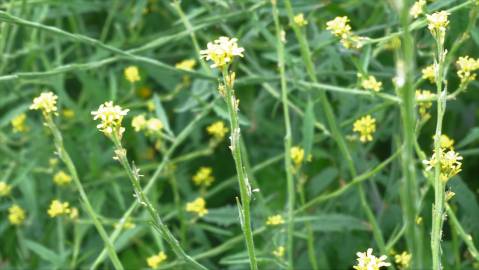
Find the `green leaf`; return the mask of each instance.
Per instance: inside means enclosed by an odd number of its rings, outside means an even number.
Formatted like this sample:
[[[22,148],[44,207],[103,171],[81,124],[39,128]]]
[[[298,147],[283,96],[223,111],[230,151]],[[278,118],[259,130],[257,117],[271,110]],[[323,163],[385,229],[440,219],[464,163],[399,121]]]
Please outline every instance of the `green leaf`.
[[[155,111],[157,116],[161,121],[164,125],[164,128],[166,132],[170,134],[168,135],[174,136],[173,132],[171,130],[167,115],[166,114],[161,102],[158,96],[155,94],[153,98],[155,106]]]
[[[474,127],[476,128],[472,128],[468,133],[457,145],[458,148],[461,148],[470,144],[479,139],[479,127]]]
[[[307,106],[305,111],[305,115],[303,123],[303,142],[302,144],[305,152],[305,156],[308,157],[311,152],[312,146],[313,146],[314,126],[315,121],[314,108],[314,104],[311,99],[308,99]]]
[[[227,206],[223,207],[210,209],[208,209],[208,214],[203,217],[203,220],[207,222],[214,223],[218,225],[225,226],[229,226],[233,224],[238,224],[238,211],[237,207],[231,206]]]
[[[316,231],[327,232],[333,232],[356,231],[361,231],[368,230],[368,224],[364,221],[352,216],[341,214],[320,214],[316,216],[305,216],[296,218],[294,222],[302,222],[311,221],[312,228]]]
[[[61,256],[57,255],[57,253],[38,243],[30,240],[24,240],[24,242],[25,246],[31,250],[43,259],[52,263],[56,266],[59,267],[63,264],[63,259]]]

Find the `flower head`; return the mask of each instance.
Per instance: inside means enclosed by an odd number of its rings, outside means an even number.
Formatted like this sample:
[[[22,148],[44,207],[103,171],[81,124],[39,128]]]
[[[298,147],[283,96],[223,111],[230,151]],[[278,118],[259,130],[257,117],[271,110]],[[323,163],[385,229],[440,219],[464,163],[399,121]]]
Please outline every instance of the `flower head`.
[[[223,121],[216,121],[207,127],[207,130],[208,134],[212,135],[215,139],[220,140],[218,141],[223,140],[226,134],[229,130],[228,129]]]
[[[284,246],[279,246],[271,253],[275,256],[280,258],[284,256],[285,252],[285,250]]]
[[[11,186],[5,182],[1,181],[3,182],[0,182],[0,197],[8,196],[10,194],[11,190]]]
[[[349,24],[349,18],[345,16],[339,17],[339,16],[331,20],[326,23],[327,28],[326,29],[331,32],[331,33],[337,37],[342,38],[347,38],[352,33],[351,31],[351,27]]]
[[[303,27],[307,25],[308,23],[308,21],[304,18],[304,14],[302,13],[298,13],[300,14],[295,15],[293,19],[294,23],[300,27]]]
[[[154,269],[160,266],[162,262],[166,260],[167,259],[167,255],[162,251],[157,254],[149,257],[147,259],[147,264],[149,267]]]
[[[191,212],[197,213],[198,217],[202,217],[208,213],[208,211],[206,208],[206,201],[201,197],[198,198],[191,202],[187,203],[186,207],[186,211]]]
[[[59,186],[63,186],[68,184],[72,181],[72,177],[66,173],[62,170],[60,170],[54,175],[53,179],[54,183],[58,185]]]
[[[127,80],[131,83],[133,83],[139,81],[140,81],[141,77],[140,79],[138,67],[134,66],[130,66],[124,69],[124,75],[126,79]]]
[[[440,11],[434,13],[430,15],[426,15],[428,24],[428,28],[433,36],[439,40],[443,40],[444,38],[447,27],[449,24],[448,15],[449,17],[450,13],[446,11]]]
[[[8,209],[9,213],[8,218],[10,223],[14,225],[21,225],[24,221],[26,218],[26,214],[24,210],[19,206],[17,204],[14,204]]]
[[[48,211],[47,210],[49,216],[53,218],[58,216],[70,214],[71,210],[68,202],[64,202],[64,203],[58,200],[53,200],[51,203],[49,208]]]
[[[155,134],[159,133],[162,129],[163,128],[163,124],[161,120],[157,118],[151,118],[147,120],[146,123],[145,127],[147,131],[147,133],[151,134]]]
[[[221,68],[226,65],[230,64],[233,60],[235,56],[243,57],[244,48],[238,46],[236,38],[229,38],[223,36],[214,41],[207,44],[207,50],[201,50],[200,54],[202,58],[213,61],[211,67],[216,68]]]
[[[79,215],[79,211],[78,208],[74,207],[72,207],[70,212],[69,217],[71,220],[75,220],[77,219]]]
[[[138,116],[133,117],[132,122],[131,124],[135,131],[138,132],[142,130],[146,125],[146,119],[144,115],[142,114],[140,115],[136,115]]]
[[[440,147],[444,149],[449,149],[453,150],[454,148],[454,140],[448,137],[447,135],[443,134],[440,137]]]
[[[290,155],[293,162],[296,167],[297,165],[297,167],[301,165],[304,159],[304,149],[298,146],[293,146],[295,147],[291,147],[290,151]]]
[[[357,270],[378,270],[382,267],[386,267],[391,265],[390,263],[386,262],[387,256],[383,255],[378,258],[372,254],[373,249],[369,248],[366,252],[358,252],[357,254],[358,258],[357,259],[357,263],[353,268]]]
[[[426,67],[421,70],[422,74],[422,78],[426,80],[428,80],[432,83],[436,82],[435,81],[435,68],[434,64],[433,64]]]
[[[426,0],[419,0],[414,3],[409,12],[409,13],[412,17],[416,19],[419,15],[423,14],[425,5],[426,5]]]
[[[213,171],[211,167],[201,167],[192,178],[194,183],[199,186],[201,185],[204,186],[210,186],[211,184],[214,180],[214,178],[212,174]]]
[[[458,68],[457,74],[461,81],[461,85],[464,87],[468,85],[470,82],[476,79],[476,75],[474,72],[479,69],[479,58],[478,60],[471,58],[468,56],[462,56],[464,57],[459,57],[459,58],[456,62],[456,64]]]
[[[353,125],[353,131],[358,132],[360,136],[360,141],[363,142],[372,141],[373,138],[372,135],[376,130],[376,119],[374,119],[371,115],[367,115],[355,121]]]
[[[11,122],[12,128],[14,133],[20,133],[25,132],[29,129],[28,128],[25,124],[26,120],[26,115],[25,113],[21,113],[12,119]]]
[[[121,126],[122,122],[124,116],[126,116],[129,110],[127,109],[123,110],[119,105],[113,105],[113,101],[109,101],[101,104],[97,111],[90,112],[94,116],[94,120],[100,119],[100,124],[96,125],[98,129],[103,132],[107,135],[112,135],[115,131],[115,134],[120,138],[125,129]]]
[[[400,254],[395,255],[395,260],[396,264],[397,264],[403,269],[404,269],[408,268],[411,260],[412,256],[411,254],[405,251]]]
[[[369,90],[371,90],[375,92],[379,92],[381,90],[382,86],[382,82],[375,80],[377,79],[373,76],[371,75],[366,78],[363,78],[361,75],[362,80],[361,81],[361,85],[364,89]]]
[[[415,93],[415,97],[418,105],[418,110],[421,117],[421,118],[425,119],[429,119],[430,115],[428,111],[432,106],[432,101],[428,100],[434,96],[429,90],[422,90],[418,89]]]
[[[196,61],[193,59],[187,59],[180,62],[176,63],[175,67],[178,69],[189,70],[193,70],[196,64]]]
[[[56,102],[58,98],[53,92],[42,92],[38,97],[34,98],[32,105],[29,108],[32,110],[41,110],[44,116],[47,116],[51,114],[51,113],[56,114],[57,111]]]
[[[443,182],[447,182],[451,178],[459,173],[462,169],[462,163],[463,157],[459,154],[453,150],[446,151],[446,149],[440,148],[439,153],[433,152],[431,159],[422,161],[425,166],[426,164],[426,171],[429,171],[434,168],[438,162],[440,163],[439,168],[440,166],[440,178]]]
[[[284,220],[282,216],[278,214],[278,215],[269,216],[266,222],[266,225],[275,226],[279,225],[284,224],[285,221]]]

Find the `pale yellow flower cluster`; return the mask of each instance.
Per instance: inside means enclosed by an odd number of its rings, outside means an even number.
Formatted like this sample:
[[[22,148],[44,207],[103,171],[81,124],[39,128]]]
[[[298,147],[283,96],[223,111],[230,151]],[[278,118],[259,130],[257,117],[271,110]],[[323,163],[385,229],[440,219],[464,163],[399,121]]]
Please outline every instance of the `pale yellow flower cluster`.
[[[433,64],[426,67],[421,70],[422,74],[422,78],[426,80],[428,80],[432,83],[436,82],[435,81],[435,68],[434,64]]]
[[[45,117],[51,114],[55,114],[57,113],[57,109],[56,104],[58,97],[52,92],[42,92],[38,97],[34,98],[32,105],[29,108],[32,110],[41,110],[43,114]]]
[[[371,75],[365,78],[365,77],[360,75],[361,80],[361,84],[362,88],[376,92],[378,92],[381,90],[382,86],[382,82],[377,80],[374,76]]]
[[[21,113],[12,119],[11,122],[12,128],[14,133],[20,133],[28,131],[28,128],[25,123],[26,123],[26,118],[27,118],[25,113]]]
[[[215,139],[219,141],[223,140],[225,136],[229,130],[225,125],[226,124],[222,121],[216,121],[207,127],[207,133],[214,137]]]
[[[450,13],[446,11],[440,11],[434,13],[430,15],[426,15],[428,24],[428,28],[433,36],[437,39],[443,42],[445,34],[446,31],[449,24],[448,15],[449,17]]]
[[[440,146],[439,155],[435,150],[430,160],[424,160],[423,162],[426,166],[426,171],[434,170],[439,158],[440,164],[440,178],[443,182],[447,182],[451,178],[459,173],[462,169],[462,163],[463,157],[458,153],[454,151],[454,141],[447,136],[446,135],[442,135],[439,140]]]
[[[19,205],[15,204],[8,209],[9,213],[8,217],[9,221],[12,225],[20,225],[24,222],[26,218],[26,214],[24,209],[22,209]]]
[[[398,266],[400,266],[401,269],[407,269],[409,266],[412,256],[411,254],[405,251],[400,254],[395,255],[395,261]]]
[[[207,50],[201,50],[200,54],[202,58],[213,61],[211,67],[220,69],[227,65],[231,64],[235,56],[243,57],[244,48],[238,46],[236,38],[229,38],[223,36],[214,41],[207,44]]]
[[[62,202],[58,200],[53,200],[51,203],[49,208],[47,212],[49,216],[53,218],[59,216],[63,215],[67,215],[71,213],[71,210],[68,202]]]
[[[198,198],[191,202],[187,203],[186,207],[186,211],[195,213],[200,217],[202,217],[208,213],[208,211],[206,208],[206,201],[201,197]]]
[[[212,174],[213,171],[211,167],[201,167],[196,173],[193,177],[192,179],[196,186],[204,186],[206,187],[211,185],[214,180],[214,178]]]
[[[193,59],[187,59],[180,62],[176,63],[175,67],[178,69],[188,70],[191,71],[195,66],[196,65],[196,61]]]
[[[58,185],[58,186],[62,186],[67,185],[72,182],[72,177],[66,173],[62,170],[60,170],[54,175],[53,179],[54,183]]]
[[[428,101],[427,99],[434,97],[434,94],[430,93],[432,92],[428,90],[422,90],[418,89],[415,93],[415,97],[418,105],[419,116],[420,115],[422,119],[429,119],[431,115],[430,115],[428,111],[432,106],[432,101]]]
[[[285,253],[285,247],[283,246],[279,246],[271,253],[275,256],[279,258],[283,257]]]
[[[290,155],[293,162],[296,167],[299,167],[302,163],[304,159],[304,149],[298,146],[292,146],[290,150]]]
[[[420,15],[424,13],[424,8],[426,4],[426,0],[419,0],[414,3],[409,12],[409,13],[415,20]]]
[[[293,19],[293,22],[300,27],[303,27],[307,25],[308,23],[308,21],[304,18],[304,14],[302,13],[298,13],[300,14],[295,15]]]
[[[363,117],[362,117],[354,122],[353,127],[353,131],[358,132],[360,136],[360,141],[364,143],[365,142],[372,141],[373,139],[372,135],[376,130],[376,119],[370,116],[372,115],[367,115]]]
[[[373,250],[374,249],[370,248],[365,252],[358,252],[357,254],[358,258],[357,259],[357,263],[353,268],[357,270],[378,270],[382,267],[387,267],[391,265],[390,263],[386,262],[387,256],[383,255],[378,258],[372,254]]]
[[[457,74],[461,81],[461,85],[462,87],[466,87],[470,82],[476,79],[476,75],[474,72],[479,69],[479,59],[475,59],[471,58],[468,56],[462,56],[464,57],[459,57],[457,61],[456,62],[458,69]]]
[[[109,136],[113,134],[121,138],[122,135],[125,130],[121,125],[124,116],[126,116],[129,110],[127,109],[123,110],[120,106],[113,104],[113,101],[109,101],[101,104],[97,111],[90,112],[94,116],[94,120],[100,119],[100,124],[97,125],[97,128],[104,133]]]
[[[332,33],[336,37],[340,38],[342,45],[346,48],[361,48],[362,46],[361,40],[362,38],[354,34],[350,25],[349,24],[350,19],[346,16],[339,16],[334,19],[327,22],[326,25],[326,29]]]
[[[11,189],[11,185],[7,184],[7,183],[2,181],[1,183],[0,181],[0,197],[4,197],[10,195]]]
[[[266,225],[275,226],[280,225],[285,223],[285,222],[282,216],[278,214],[278,215],[269,216],[267,219],[266,224]]]
[[[141,80],[139,73],[138,67],[134,66],[130,66],[124,69],[124,75],[126,79],[127,80],[131,83],[133,83]]]
[[[158,133],[162,130],[164,126],[161,120],[157,118],[151,117],[153,118],[146,119],[144,115],[143,114],[135,116],[132,120],[132,126],[136,132],[139,132],[143,130],[149,135],[158,135]]]
[[[167,259],[167,255],[162,251],[157,254],[149,257],[147,259],[147,264],[150,268],[154,269],[159,267],[162,263],[163,262]]]

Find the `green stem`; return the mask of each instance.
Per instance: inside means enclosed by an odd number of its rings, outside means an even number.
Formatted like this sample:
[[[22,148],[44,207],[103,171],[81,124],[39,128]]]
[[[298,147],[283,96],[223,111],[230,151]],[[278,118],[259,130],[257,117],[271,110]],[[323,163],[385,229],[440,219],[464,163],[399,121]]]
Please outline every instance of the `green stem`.
[[[90,216],[104,243],[109,256],[116,270],[122,270],[123,267],[115,251],[114,247],[107,234],[92,206],[87,196],[79,179],[78,174],[73,162],[70,157],[63,144],[63,139],[61,134],[58,128],[53,121],[51,115],[46,115],[45,117],[46,123],[53,135],[57,153],[62,161],[64,162],[77,188],[86,211]]]
[[[445,207],[449,217],[452,225],[455,230],[463,240],[465,242],[468,249],[474,259],[479,262],[479,253],[473,241],[473,239],[471,235],[466,233],[455,215],[453,210],[450,208],[449,204],[446,203]]]
[[[231,135],[230,134],[231,143],[230,147],[235,164],[239,184],[241,201],[240,208],[240,220],[243,231],[250,263],[251,269],[256,270],[258,269],[256,260],[253,237],[251,229],[250,198],[251,194],[251,187],[245,173],[242,158],[240,143],[240,130],[237,111],[239,103],[234,94],[231,83],[227,81],[228,75],[228,66],[224,66],[222,71],[224,86],[226,91],[225,99],[228,109],[230,121]]]

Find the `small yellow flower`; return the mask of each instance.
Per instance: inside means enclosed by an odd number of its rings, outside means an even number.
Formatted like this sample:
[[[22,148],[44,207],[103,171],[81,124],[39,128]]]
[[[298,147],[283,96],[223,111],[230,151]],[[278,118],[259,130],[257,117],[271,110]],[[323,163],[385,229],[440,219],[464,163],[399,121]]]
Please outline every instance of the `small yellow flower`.
[[[68,118],[66,119],[71,119],[75,117],[75,112],[73,110],[69,109],[63,109],[62,113],[63,117]]]
[[[53,168],[57,166],[58,164],[58,159],[56,158],[50,158],[49,160],[49,164],[50,168]]]
[[[4,197],[9,195],[11,191],[11,186],[5,182],[1,181],[3,182],[0,182],[0,197]]]
[[[430,91],[426,90],[422,90],[418,89],[415,93],[415,97],[418,105],[418,110],[421,117],[421,118],[425,119],[429,119],[430,118],[430,114],[428,112],[428,108],[429,110],[432,106],[432,101],[425,100],[425,99],[429,99],[433,97],[434,96]]]
[[[223,140],[225,136],[229,130],[228,129],[223,121],[216,121],[207,127],[207,130],[208,134],[212,135],[215,139],[219,140]]]
[[[353,125],[353,131],[358,132],[360,135],[360,141],[364,143],[365,142],[374,140],[373,139],[372,135],[376,130],[376,119],[372,118],[369,114],[355,121]]]
[[[464,57],[459,57],[459,58],[456,63],[458,67],[457,75],[461,80],[461,85],[464,87],[472,81],[476,79],[476,75],[474,72],[479,69],[479,60],[476,60],[467,56],[462,56]]]
[[[419,216],[417,217],[416,218],[416,224],[418,225],[422,224],[423,218]]]
[[[279,246],[271,253],[275,256],[280,258],[284,256],[285,252],[285,250],[284,246]]]
[[[69,217],[71,220],[75,220],[78,219],[79,213],[79,212],[78,208],[74,207],[72,207],[70,212]]]
[[[266,225],[275,226],[280,225],[285,223],[285,222],[282,216],[278,214],[278,215],[269,216],[266,222]]]
[[[426,0],[419,0],[414,3],[409,12],[409,13],[415,20],[419,15],[423,14],[425,5],[426,5]]]
[[[126,79],[127,80],[131,83],[133,83],[139,81],[140,81],[141,77],[140,79],[138,67],[134,66],[130,66],[124,69],[124,75]]]
[[[162,129],[163,128],[163,124],[160,119],[155,118],[151,118],[146,121],[146,125],[145,127],[148,133],[151,134],[155,134],[159,133]]]
[[[238,46],[236,38],[229,38],[223,36],[214,41],[207,44],[207,50],[201,50],[200,54],[202,58],[213,61],[211,67],[216,68],[221,68],[226,65],[230,64],[233,60],[235,56],[243,57],[244,48]]]
[[[192,178],[194,183],[198,186],[202,185],[205,186],[210,186],[211,184],[214,180],[214,178],[212,174],[213,171],[211,167],[201,167]]]
[[[186,204],[186,211],[191,212],[198,213],[196,214],[200,217],[202,217],[208,213],[208,211],[206,208],[206,201],[201,197],[200,197],[195,200]]]
[[[449,190],[447,192],[446,190],[445,197],[445,201],[447,202],[452,199],[455,195],[455,193]]]
[[[133,117],[132,122],[131,124],[135,131],[138,132],[142,130],[146,125],[146,120],[144,115],[142,114],[140,115],[136,115],[138,116]]]
[[[304,159],[304,149],[298,146],[293,146],[295,147],[291,147],[290,152],[290,156],[295,166],[297,166],[297,167],[301,165]]]
[[[362,87],[367,90],[371,90],[375,92],[379,92],[381,90],[382,86],[382,82],[375,80],[377,79],[373,76],[371,75],[366,78],[364,78],[361,76],[362,79],[361,84]]]
[[[48,211],[47,210],[49,216],[53,218],[59,216],[63,215],[67,215],[71,213],[71,209],[69,208],[69,204],[68,202],[64,202],[64,203],[58,200],[53,200],[51,203],[49,208]]]
[[[26,119],[26,114],[24,113],[22,113],[12,119],[11,122],[12,128],[14,133],[20,133],[28,131],[28,127],[25,125]]]
[[[440,178],[443,182],[447,182],[451,178],[459,173],[462,169],[462,163],[463,157],[459,154],[453,150],[445,151],[445,149],[440,148],[439,155],[434,151],[432,156],[430,160],[424,160],[423,163],[426,167],[426,171],[429,171],[435,167],[439,158],[440,164]]]
[[[187,59],[177,63],[175,66],[178,69],[189,70],[193,70],[196,64],[196,61],[193,59]]]
[[[353,268],[357,270],[378,270],[382,267],[386,267],[391,265],[390,263],[386,262],[387,256],[383,255],[378,258],[372,254],[373,249],[369,248],[366,252],[358,252],[357,254],[358,258],[357,259],[357,263]]]
[[[149,267],[154,269],[159,267],[163,261],[165,261],[167,258],[166,254],[162,251],[157,254],[147,258],[147,264]]]
[[[58,185],[59,186],[63,186],[68,184],[72,181],[72,177],[66,173],[62,170],[61,170],[54,175],[53,179],[54,183]]]
[[[20,225],[24,222],[26,218],[26,214],[24,210],[19,206],[15,204],[8,209],[9,213],[8,218],[10,223],[14,225]]]
[[[56,114],[57,110],[56,104],[58,97],[54,94],[51,92],[42,92],[39,97],[34,98],[32,105],[29,108],[32,110],[41,110],[44,116],[47,116],[51,114],[51,113]]]
[[[147,101],[147,107],[148,111],[152,112],[155,111],[156,107],[155,102],[151,99]]]
[[[447,135],[443,134],[440,137],[440,147],[444,149],[448,149],[448,148],[452,150],[454,149],[454,140],[448,137]]]
[[[443,39],[446,31],[447,27],[449,24],[448,15],[449,17],[450,13],[446,11],[440,11],[434,13],[430,15],[426,15],[428,24],[428,28],[433,36],[437,37],[435,38]]]
[[[404,269],[408,268],[411,260],[412,256],[411,254],[405,251],[400,254],[395,255],[395,260],[396,264],[402,268],[400,269]]]
[[[295,16],[294,17],[293,19],[294,23],[300,27],[303,27],[307,25],[308,23],[308,21],[304,18],[304,14],[302,13],[300,13]]]
[[[426,80],[428,80],[432,83],[435,83],[435,69],[434,64],[432,64],[422,69],[422,78]]]
[[[346,38],[352,34],[351,30],[351,26],[349,24],[349,18],[345,16],[341,16],[343,17],[336,17],[335,19],[331,20],[326,23],[327,28],[326,29],[332,33],[334,35],[342,39]]]
[[[122,122],[124,116],[126,116],[129,110],[127,109],[123,110],[119,105],[113,105],[113,101],[109,101],[101,104],[97,111],[93,111],[90,113],[94,116],[94,120],[100,119],[101,124],[96,125],[98,129],[107,135],[110,135],[115,132],[117,136],[121,137],[125,129],[121,126]]]

